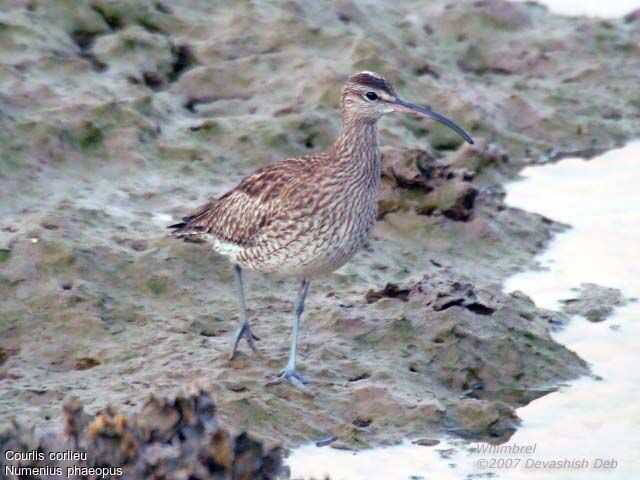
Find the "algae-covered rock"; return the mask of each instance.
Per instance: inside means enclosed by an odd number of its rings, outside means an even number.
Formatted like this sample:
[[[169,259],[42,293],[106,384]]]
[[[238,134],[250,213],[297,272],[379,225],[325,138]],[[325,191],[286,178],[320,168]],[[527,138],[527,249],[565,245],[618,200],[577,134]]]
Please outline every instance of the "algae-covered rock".
[[[443,186],[426,196],[418,209],[418,213],[425,214],[431,214],[437,210],[441,212],[446,217],[456,221],[465,221],[470,218],[478,192],[475,187],[464,181],[453,181]]]
[[[149,0],[89,0],[89,4],[92,10],[101,16],[111,29],[116,30],[132,25],[139,25],[151,32],[165,32],[175,26],[175,22],[170,4]]]
[[[509,159],[508,155],[504,148],[497,144],[488,142],[482,138],[476,138],[473,145],[466,144],[456,151],[449,160],[449,165],[453,168],[462,168],[470,170],[478,174],[491,167],[498,168],[507,163]]]
[[[590,283],[585,283],[576,289],[579,295],[575,298],[561,300],[562,310],[569,315],[580,315],[592,322],[603,322],[612,313],[615,308],[623,305],[627,302],[623,297],[620,290],[613,288],[609,288]]]
[[[450,414],[450,418],[456,425],[455,432],[468,438],[486,438],[490,435],[494,440],[499,439],[503,441],[509,438],[513,433],[520,422],[513,409],[504,403],[474,399],[464,399],[455,406]]]
[[[94,477],[134,479],[141,478],[198,478],[205,479],[230,478],[263,480],[286,478],[282,465],[282,452],[277,446],[266,450],[261,442],[244,433],[231,434],[219,425],[212,397],[201,389],[171,398],[151,397],[136,415],[126,416],[112,407],[108,407],[92,417],[85,413],[81,404],[74,398],[67,399],[63,407],[62,418],[63,430],[37,434],[17,423],[0,434],[0,449],[20,454],[24,452],[25,460],[0,459],[0,466],[4,472],[20,471],[41,472],[28,476],[35,479],[50,478],[48,473],[58,468],[69,478],[77,479]],[[77,458],[68,458],[61,455],[49,455],[55,452],[72,452]],[[44,459],[28,458],[29,452],[40,451]]]
[[[138,83],[144,83],[153,88],[158,88],[167,82],[173,69],[174,59],[173,47],[169,39],[163,35],[150,32],[139,26],[135,25],[126,28],[109,35],[100,36],[96,41],[92,49],[93,56],[115,74],[128,78]]]
[[[521,405],[547,393],[550,378],[571,378],[576,372],[587,372],[586,363],[572,352],[554,342],[549,333],[548,313],[534,308],[528,298],[518,294],[507,295],[494,285],[477,286],[456,278],[446,269],[437,269],[418,282],[393,289],[385,288],[378,298],[397,298],[406,303],[402,311],[402,317],[414,347],[411,357],[411,366],[416,372],[437,379],[448,388],[472,397],[506,401],[514,405]],[[387,333],[383,328],[374,338],[383,338]],[[396,296],[397,291],[407,292],[401,297]],[[366,298],[373,298],[370,292]]]
[[[478,190],[470,183],[474,177],[474,172],[465,168],[453,168],[430,152],[418,149],[400,149],[386,148],[383,153],[382,187],[379,197],[379,218],[383,218],[388,212],[411,209],[420,214],[429,215],[438,212],[455,221],[467,221],[471,216]]]

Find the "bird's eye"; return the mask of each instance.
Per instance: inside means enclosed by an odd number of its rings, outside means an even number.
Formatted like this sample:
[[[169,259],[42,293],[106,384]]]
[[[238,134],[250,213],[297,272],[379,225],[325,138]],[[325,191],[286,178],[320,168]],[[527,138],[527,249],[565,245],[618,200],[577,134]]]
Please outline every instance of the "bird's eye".
[[[378,99],[378,95],[374,92],[370,91],[365,94],[366,98],[371,101],[375,101]]]

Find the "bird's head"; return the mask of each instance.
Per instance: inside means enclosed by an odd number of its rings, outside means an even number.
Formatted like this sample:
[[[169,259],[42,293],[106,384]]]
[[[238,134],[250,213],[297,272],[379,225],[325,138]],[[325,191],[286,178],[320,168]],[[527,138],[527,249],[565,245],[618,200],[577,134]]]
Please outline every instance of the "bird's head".
[[[382,116],[389,113],[398,112],[408,113],[432,118],[457,132],[468,143],[473,144],[472,138],[461,127],[451,120],[435,112],[429,107],[418,106],[404,101],[397,94],[391,83],[378,74],[366,70],[355,74],[350,77],[344,87],[342,93],[341,106],[343,117],[355,118],[367,121],[375,122]]]

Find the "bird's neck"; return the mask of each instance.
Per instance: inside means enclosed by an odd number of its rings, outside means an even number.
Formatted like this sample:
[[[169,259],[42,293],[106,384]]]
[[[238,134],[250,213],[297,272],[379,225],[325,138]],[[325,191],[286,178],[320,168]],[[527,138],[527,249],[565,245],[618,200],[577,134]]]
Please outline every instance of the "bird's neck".
[[[336,164],[344,173],[362,175],[372,178],[376,185],[380,174],[380,153],[378,140],[377,121],[373,121],[343,116],[343,132],[334,144],[333,149]]]

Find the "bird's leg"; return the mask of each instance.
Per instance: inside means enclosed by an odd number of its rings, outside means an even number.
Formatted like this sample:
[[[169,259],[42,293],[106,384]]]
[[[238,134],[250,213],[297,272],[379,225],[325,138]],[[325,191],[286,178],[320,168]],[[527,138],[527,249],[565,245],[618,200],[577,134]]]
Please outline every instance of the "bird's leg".
[[[235,281],[240,311],[240,326],[236,332],[234,339],[232,353],[231,351],[230,360],[234,358],[236,353],[239,342],[242,338],[245,338],[251,348],[255,353],[259,354],[255,344],[255,340],[260,340],[257,336],[253,334],[250,327],[247,308],[244,295],[244,291],[241,266],[235,265],[234,270]]]
[[[304,303],[309,287],[310,282],[306,279],[303,279],[300,287],[295,305],[293,322],[292,326],[291,343],[289,357],[286,367],[281,373],[276,381],[271,383],[278,383],[283,380],[287,380],[296,387],[304,390],[304,379],[296,372],[296,367],[297,340],[300,321],[304,308]]]

